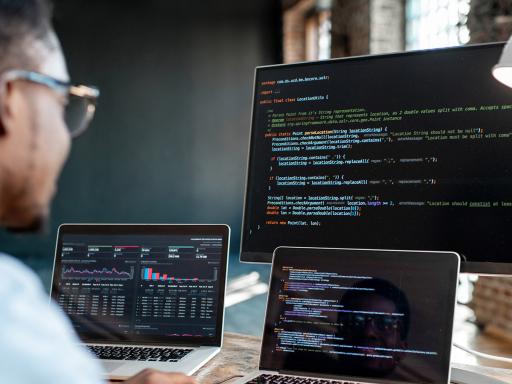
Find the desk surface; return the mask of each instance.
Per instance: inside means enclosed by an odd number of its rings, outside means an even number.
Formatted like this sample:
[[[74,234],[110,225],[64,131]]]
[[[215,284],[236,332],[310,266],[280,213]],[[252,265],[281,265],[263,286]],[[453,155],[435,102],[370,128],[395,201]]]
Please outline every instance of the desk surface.
[[[258,365],[261,340],[259,337],[243,335],[231,333],[226,333],[224,337],[224,345],[220,353],[213,359],[197,372],[196,376],[200,384],[213,384],[235,375],[244,375],[257,369]],[[469,366],[470,369],[477,372],[482,372],[512,384],[512,370],[508,369],[473,366]],[[456,362],[464,364],[464,360]]]
[[[225,333],[224,338],[224,344],[221,352],[197,372],[195,376],[200,384],[213,384],[236,375],[245,375],[257,369],[258,365],[261,342],[261,338],[255,336],[251,336],[232,333]],[[472,356],[461,354],[455,354],[454,359],[455,365],[459,367],[463,367],[473,371],[483,373],[512,384],[512,365],[503,363],[499,364],[502,368],[494,367],[483,367],[475,364],[479,363],[486,364],[486,361],[475,360]],[[482,335],[488,345],[494,345],[500,342],[494,343],[486,337]],[[474,347],[485,345],[485,343],[477,343]],[[484,347],[483,352],[494,352],[490,351]],[[234,379],[227,382],[226,384],[231,383]]]
[[[251,336],[232,333],[224,333],[224,344],[219,354],[198,371],[195,376],[200,384],[213,384],[234,375],[244,375],[258,369],[259,355],[261,344],[261,338],[255,336]]]

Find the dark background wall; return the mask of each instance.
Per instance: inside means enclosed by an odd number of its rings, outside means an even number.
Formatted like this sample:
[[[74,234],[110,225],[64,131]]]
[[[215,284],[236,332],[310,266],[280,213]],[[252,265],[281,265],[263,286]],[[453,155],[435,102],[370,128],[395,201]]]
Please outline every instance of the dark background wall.
[[[96,117],[88,132],[74,142],[71,155],[61,177],[48,232],[43,235],[16,235],[0,232],[0,250],[20,257],[39,272],[47,285],[52,264],[56,227],[63,222],[83,222],[228,223],[232,228],[232,257],[238,257],[249,130],[254,66],[280,62],[280,6],[278,1],[148,0],[143,1],[89,0],[55,0],[55,27],[63,46],[73,81],[98,85],[101,90],[101,97]]]

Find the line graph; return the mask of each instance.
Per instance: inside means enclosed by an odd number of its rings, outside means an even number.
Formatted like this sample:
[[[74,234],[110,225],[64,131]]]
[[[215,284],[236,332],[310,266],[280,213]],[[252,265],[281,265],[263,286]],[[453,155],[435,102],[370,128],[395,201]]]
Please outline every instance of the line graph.
[[[63,268],[62,273],[62,278],[66,279],[109,280],[129,280],[133,279],[134,273],[134,267],[132,266],[129,271],[119,270],[113,266],[112,268],[92,269],[86,268],[82,269],[71,266],[67,268]]]

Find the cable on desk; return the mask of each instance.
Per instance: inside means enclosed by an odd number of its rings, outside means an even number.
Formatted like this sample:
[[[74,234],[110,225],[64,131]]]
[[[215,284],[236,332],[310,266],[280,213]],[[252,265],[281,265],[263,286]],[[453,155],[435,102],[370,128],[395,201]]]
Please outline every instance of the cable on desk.
[[[220,381],[215,382],[214,384],[222,384],[226,382],[235,378],[240,378],[244,376],[242,375],[234,375],[232,376],[231,376]]]
[[[475,356],[487,359],[501,362],[510,363],[512,364],[512,358],[510,358],[483,353],[469,348],[467,348],[457,343],[453,343],[454,346],[466,352]]]

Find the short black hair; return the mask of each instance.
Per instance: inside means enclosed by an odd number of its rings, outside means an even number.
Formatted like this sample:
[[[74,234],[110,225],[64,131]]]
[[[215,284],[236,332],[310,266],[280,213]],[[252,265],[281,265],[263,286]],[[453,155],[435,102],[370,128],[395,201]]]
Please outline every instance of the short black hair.
[[[41,41],[51,47],[50,35],[52,31],[51,22],[52,8],[48,1],[44,0],[0,0],[0,72],[15,67],[21,67],[21,69],[31,69],[26,67],[34,66],[36,58],[27,45],[31,42]]]
[[[406,296],[404,292],[389,281],[377,278],[359,280],[352,288],[369,288],[373,290],[371,293],[384,298],[394,303],[396,308],[396,311],[403,314],[402,327],[400,327],[400,336],[403,341],[408,335],[410,324],[410,307]],[[343,304],[351,303],[358,300],[363,296],[369,295],[367,290],[350,289],[346,291],[341,300]]]

